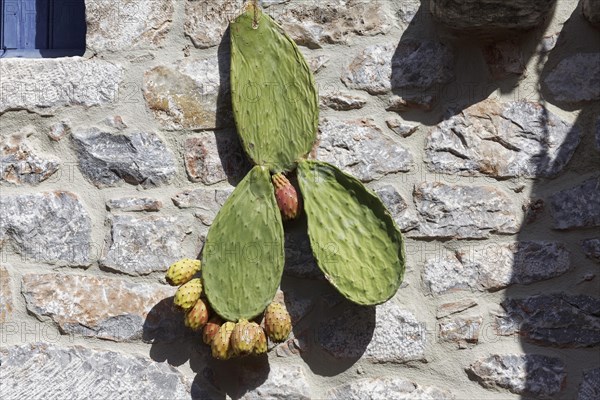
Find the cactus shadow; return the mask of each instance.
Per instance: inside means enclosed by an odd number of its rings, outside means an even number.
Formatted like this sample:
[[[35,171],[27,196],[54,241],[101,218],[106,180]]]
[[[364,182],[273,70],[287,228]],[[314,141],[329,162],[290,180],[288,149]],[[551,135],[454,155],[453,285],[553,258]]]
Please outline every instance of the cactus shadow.
[[[351,368],[366,355],[368,346],[372,341],[376,325],[376,308],[372,306],[361,306],[350,302],[340,295],[331,287],[329,292],[323,295],[316,311],[311,314],[311,318],[306,325],[312,327],[308,329],[303,328],[304,324],[294,328],[294,334],[299,341],[301,357],[314,374],[329,377],[337,376]]]
[[[219,90],[217,96],[216,125],[217,129],[214,132],[218,154],[229,183],[235,187],[243,178],[251,168],[252,165],[244,152],[240,139],[236,131],[232,107],[230,75],[230,30],[227,28],[218,47],[217,54],[219,73]]]
[[[498,32],[490,36],[475,34],[466,35],[458,33],[436,21],[429,10],[429,0],[421,0],[421,5],[402,36],[392,57],[391,85],[393,94],[401,97],[409,103],[405,110],[395,111],[405,120],[418,122],[428,126],[435,125],[443,119],[456,114],[469,107],[486,99],[495,92],[500,94],[515,93],[516,97],[534,93],[521,93],[515,92],[524,74],[510,69],[516,67],[512,64],[508,70],[502,70],[505,63],[517,63],[523,71],[533,56],[555,11],[554,7],[541,26],[525,31]],[[433,82],[430,87],[416,89],[404,82],[418,78],[405,75],[403,60],[406,56],[407,48],[413,48],[413,40],[429,40],[442,43],[450,48],[453,55],[453,64],[450,69],[455,75],[443,82]],[[432,56],[427,60],[436,60]]]
[[[203,348],[196,351],[190,361],[190,367],[197,374],[192,384],[191,397],[195,400],[222,399],[229,398],[236,400],[259,387],[268,379],[270,368],[267,356],[240,358],[224,361],[217,360],[210,357],[210,349],[199,342],[198,346]]]

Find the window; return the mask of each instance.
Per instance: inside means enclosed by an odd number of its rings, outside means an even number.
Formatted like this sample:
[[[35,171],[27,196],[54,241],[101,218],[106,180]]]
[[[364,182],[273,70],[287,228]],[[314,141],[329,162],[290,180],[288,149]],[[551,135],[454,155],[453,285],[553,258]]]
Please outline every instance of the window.
[[[0,22],[0,53],[4,57],[56,57],[82,55],[85,51],[85,37],[86,33],[85,12],[85,0],[0,0],[2,15]]]

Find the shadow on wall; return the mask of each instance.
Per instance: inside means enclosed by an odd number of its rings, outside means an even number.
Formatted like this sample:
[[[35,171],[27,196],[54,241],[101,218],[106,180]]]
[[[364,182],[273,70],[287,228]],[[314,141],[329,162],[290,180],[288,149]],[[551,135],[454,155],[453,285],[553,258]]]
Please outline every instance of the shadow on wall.
[[[600,377],[600,308],[598,268],[585,254],[583,242],[598,237],[597,228],[600,224],[600,144],[594,134],[600,127],[599,77],[597,66],[600,62],[600,33],[585,20],[579,4],[561,30],[555,44],[552,37],[542,39],[550,18],[541,26],[518,35],[480,41],[454,33],[435,23],[429,11],[429,0],[424,0],[415,18],[403,35],[392,60],[392,85],[395,94],[403,98],[408,111],[401,110],[401,117],[428,125],[438,124],[438,115],[445,115],[444,121],[460,119],[460,123],[450,126],[458,144],[453,153],[457,165],[470,160],[478,150],[483,157],[474,169],[444,166],[445,172],[463,175],[490,175],[499,180],[523,180],[521,190],[531,181],[530,199],[524,206],[525,216],[517,235],[511,269],[504,283],[488,291],[506,287],[498,315],[489,316],[497,334],[520,341],[522,354],[497,353],[473,362],[467,369],[470,378],[489,388],[500,387],[527,398],[576,398],[579,388],[597,384]],[[491,140],[514,152],[516,159],[526,153],[528,161],[507,172],[489,166],[498,166],[498,160],[485,160],[484,140]],[[532,88],[519,86],[525,67],[536,55],[540,58],[535,67],[540,79]],[[567,111],[579,111],[576,121],[560,127],[560,109]],[[489,118],[489,125],[478,125],[491,129],[465,136],[472,122]],[[495,107],[483,102],[495,92],[512,98]],[[498,268],[506,261],[500,251],[490,254],[483,250],[488,261]],[[405,63],[425,62],[420,69],[424,74],[407,76],[404,71],[416,69]],[[477,75],[486,62],[489,68],[486,76]],[[487,247],[471,246],[471,256]],[[446,68],[459,60],[464,68]],[[500,250],[505,243],[497,243],[490,247]],[[524,379],[513,371],[524,371]],[[501,381],[494,373],[507,376]],[[436,101],[431,110],[427,109],[432,100]],[[410,60],[407,54],[419,56]],[[491,157],[503,158],[495,154],[487,154]]]
[[[497,35],[490,35],[485,28],[464,32],[447,28],[433,17],[429,7],[430,0],[421,0],[421,5],[402,36],[392,58],[392,71],[391,82],[392,92],[397,96],[390,101],[388,111],[396,111],[406,120],[416,121],[429,126],[439,123],[439,114],[447,117],[459,113],[466,108],[488,98],[495,92],[503,94],[514,94],[516,98],[521,97],[518,85],[527,64],[534,55],[554,11],[544,19],[541,26],[525,31],[505,30],[496,30]],[[555,0],[543,0],[552,4]],[[483,20],[487,19],[481,16],[475,16]],[[491,9],[499,8],[492,4]],[[483,73],[486,69],[490,70],[487,74]]]

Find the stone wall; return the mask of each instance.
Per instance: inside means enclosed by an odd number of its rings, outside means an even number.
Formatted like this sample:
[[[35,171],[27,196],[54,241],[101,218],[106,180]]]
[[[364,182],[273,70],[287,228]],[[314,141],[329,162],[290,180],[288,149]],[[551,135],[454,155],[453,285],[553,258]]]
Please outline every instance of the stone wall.
[[[267,358],[214,362],[198,338],[186,331],[170,304],[174,290],[162,280],[168,264],[182,257],[197,257],[212,219],[249,166],[236,138],[229,102],[227,25],[242,3],[237,0],[86,0],[88,50],[83,58],[0,60],[0,393],[3,399],[42,398],[262,398],[417,399],[598,398],[600,394],[600,268],[600,154],[600,34],[586,19],[576,1],[510,1],[516,8],[479,14],[469,9],[452,9],[459,2],[400,0],[263,0],[265,7],[299,44],[315,74],[321,98],[320,139],[312,154],[357,176],[380,195],[406,236],[407,262],[405,281],[393,300],[374,308],[353,306],[336,294],[315,266],[301,222],[287,228],[285,273],[280,293],[295,321],[292,339],[271,349]],[[596,22],[594,2],[585,1],[585,15]],[[493,16],[506,23],[490,24]]]

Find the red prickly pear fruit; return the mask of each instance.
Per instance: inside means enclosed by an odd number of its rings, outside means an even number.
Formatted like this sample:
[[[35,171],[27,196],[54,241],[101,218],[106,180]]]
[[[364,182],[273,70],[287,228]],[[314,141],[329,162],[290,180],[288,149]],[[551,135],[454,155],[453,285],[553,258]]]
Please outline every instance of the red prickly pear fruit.
[[[210,318],[210,319],[204,327],[203,332],[203,342],[208,345],[212,344],[213,339],[217,334],[223,322],[218,316],[214,316]]]
[[[265,314],[265,330],[270,339],[275,342],[281,342],[287,339],[292,329],[291,318],[285,307],[278,303],[272,302],[267,308]]]
[[[186,314],[184,322],[187,327],[195,331],[199,330],[207,323],[209,315],[207,307],[203,300],[199,299],[193,307]]]
[[[283,174],[279,173],[272,176],[272,180],[275,190],[275,195],[278,206],[284,220],[291,220],[296,218],[299,214],[302,207],[300,198],[295,188]]]

